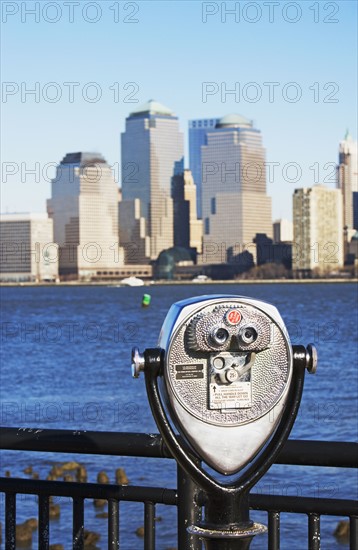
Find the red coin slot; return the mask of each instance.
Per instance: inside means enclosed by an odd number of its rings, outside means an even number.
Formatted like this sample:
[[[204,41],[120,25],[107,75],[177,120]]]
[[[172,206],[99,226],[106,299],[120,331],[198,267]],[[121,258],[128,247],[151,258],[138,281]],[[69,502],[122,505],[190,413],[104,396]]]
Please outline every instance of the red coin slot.
[[[237,325],[241,320],[241,313],[237,310],[231,310],[227,313],[226,317],[227,321],[232,325]]]

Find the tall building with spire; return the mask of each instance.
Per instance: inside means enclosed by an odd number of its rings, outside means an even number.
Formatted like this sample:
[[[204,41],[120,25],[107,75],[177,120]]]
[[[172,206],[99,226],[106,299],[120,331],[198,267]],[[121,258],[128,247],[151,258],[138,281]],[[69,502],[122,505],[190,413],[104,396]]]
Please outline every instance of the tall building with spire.
[[[126,236],[140,250],[141,257],[137,259],[137,263],[156,259],[162,250],[172,247],[174,242],[173,221],[173,201],[171,195],[172,176],[182,173],[184,168],[184,152],[183,135],[179,129],[178,119],[170,109],[151,99],[130,113],[126,120],[126,128],[121,137],[122,169],[122,202],[119,215],[119,233],[122,242],[121,234],[126,230]],[[137,223],[133,225],[133,231],[128,234],[128,228],[125,229],[124,219],[121,220],[121,210],[131,207],[132,201],[136,201],[136,208]],[[141,241],[137,243],[139,237]]]
[[[57,168],[56,175],[52,182],[51,198],[47,202],[48,216],[53,219],[54,240],[60,247],[59,263],[59,273],[63,276],[87,279],[113,273],[124,264],[123,251],[119,246],[118,239],[118,187],[111,170],[105,159],[98,153],[79,152],[66,154]]]
[[[203,236],[203,255],[202,259],[204,263],[225,263],[248,249],[255,257],[256,248],[253,244],[256,233],[261,233],[271,237],[272,233],[271,199],[266,193],[265,149],[262,144],[261,131],[253,127],[253,122],[240,115],[232,114],[219,119],[214,128],[206,132],[206,144],[201,146],[202,196]]]
[[[356,142],[347,130],[344,140],[341,141],[339,145],[339,157],[337,185],[342,191],[343,201],[343,225],[348,231],[354,229],[353,194],[354,193],[358,192],[358,158],[357,151],[358,147]]]

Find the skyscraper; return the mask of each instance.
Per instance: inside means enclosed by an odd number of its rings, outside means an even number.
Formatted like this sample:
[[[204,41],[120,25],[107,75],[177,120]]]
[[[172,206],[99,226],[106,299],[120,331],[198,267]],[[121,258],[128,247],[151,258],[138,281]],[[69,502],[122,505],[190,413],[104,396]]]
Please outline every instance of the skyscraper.
[[[353,213],[353,193],[358,191],[358,169],[357,142],[355,142],[347,130],[344,140],[340,142],[339,147],[338,183],[338,188],[342,190],[343,202],[343,226],[350,230],[354,228]]]
[[[357,232],[358,230],[358,191],[354,191],[356,192],[353,192],[353,227]]]
[[[338,189],[330,189],[320,184],[310,188],[295,189],[293,197],[293,215],[294,237],[292,256],[292,269],[300,276],[311,275],[314,270],[321,274],[332,271],[343,265],[344,252],[343,247],[342,218],[342,192]]]
[[[161,251],[173,246],[173,202],[171,196],[172,177],[183,172],[183,136],[179,129],[178,119],[171,110],[157,102],[151,100],[130,113],[126,120],[126,128],[121,140],[122,148],[122,193],[123,201],[133,201],[139,199],[139,206],[138,219],[144,218],[146,227],[142,229],[141,239],[149,236],[150,242],[150,259],[156,259]],[[137,229],[130,237],[132,242],[136,243]],[[120,236],[123,226],[119,218],[120,230]]]
[[[253,126],[252,121],[234,113],[221,118],[213,129],[206,134],[207,143],[201,147],[202,171],[202,211],[204,228],[203,243],[203,263],[223,263],[248,249],[255,255],[256,247],[252,244],[256,233],[264,233],[270,238],[272,234],[271,198],[266,195],[265,151],[262,145],[261,132]]]
[[[47,205],[49,216],[53,219],[54,229],[54,241],[60,245],[60,256],[59,267],[60,275],[87,278],[107,274],[109,270],[114,270],[123,265],[123,252],[118,243],[118,187],[115,181],[110,167],[99,153],[67,153],[57,168],[56,176],[52,181],[52,193]]]
[[[202,218],[202,202],[201,198],[202,180],[202,171],[201,148],[202,146],[207,144],[207,132],[213,130],[218,122],[220,118],[211,118],[209,119],[198,119],[189,121],[189,164],[197,191],[197,214],[198,218]]]
[[[138,266],[148,264],[150,260],[150,238],[147,234],[147,222],[140,212],[141,200],[137,198],[132,200],[123,200],[118,203],[119,212],[119,230],[120,242],[124,249],[124,260],[126,265],[134,264]]]
[[[202,220],[197,219],[196,204],[196,197],[197,190],[190,170],[184,170],[183,174],[174,176],[172,182],[172,196],[174,204],[174,245],[190,249],[196,249],[196,252],[200,254],[202,251]]]

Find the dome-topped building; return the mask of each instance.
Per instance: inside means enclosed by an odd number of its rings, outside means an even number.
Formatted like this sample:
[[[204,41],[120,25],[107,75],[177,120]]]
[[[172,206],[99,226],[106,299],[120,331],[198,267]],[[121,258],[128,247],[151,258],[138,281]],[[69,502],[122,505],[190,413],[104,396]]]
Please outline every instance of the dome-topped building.
[[[209,134],[215,133],[219,136],[227,132],[232,136],[228,139],[233,139],[250,142],[251,146],[255,142],[260,134],[259,130],[254,127],[254,121],[238,113],[228,113],[225,116],[191,120],[189,122],[189,157],[190,167],[197,189],[197,210],[198,218],[203,218],[203,186],[206,179],[205,168],[202,157],[204,147],[208,146]],[[225,141],[226,137],[222,136],[217,138]]]
[[[163,251],[159,254],[158,258],[155,263],[155,272],[156,278],[161,279],[173,279],[176,271],[176,267],[181,266],[189,266],[193,265],[193,260],[190,254],[189,250],[183,247],[176,246]]]
[[[253,121],[239,114],[232,113],[217,119],[215,127],[201,126],[203,139],[200,144],[201,190],[200,188],[203,224],[203,251],[210,250],[210,263],[225,263],[240,252],[245,243],[252,243],[257,233],[266,234],[270,239],[272,232],[271,201],[266,192],[266,180],[265,151],[260,130],[254,127]]]
[[[147,102],[141,105],[130,113],[130,117],[143,115],[145,114],[148,115],[171,116],[175,116],[172,110],[158,102],[152,99]]]
[[[234,114],[230,114],[223,116],[225,117],[220,118],[216,125],[216,128],[227,128],[234,127],[232,128],[245,127],[252,127],[253,125],[252,121],[246,118],[241,115],[233,113]]]

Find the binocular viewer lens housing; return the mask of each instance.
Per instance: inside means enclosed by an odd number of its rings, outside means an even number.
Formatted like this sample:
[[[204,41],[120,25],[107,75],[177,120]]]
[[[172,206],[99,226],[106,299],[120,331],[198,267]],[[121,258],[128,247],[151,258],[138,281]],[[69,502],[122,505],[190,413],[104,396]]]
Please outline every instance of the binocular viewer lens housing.
[[[210,335],[210,338],[213,345],[219,347],[225,344],[229,337],[229,335],[228,331],[224,328],[220,327],[215,327],[212,331]]]
[[[292,375],[292,348],[283,321],[276,308],[263,302],[236,296],[206,296],[174,304],[168,313],[162,329],[159,346],[165,350],[162,389],[170,410],[173,422],[198,453],[208,464],[221,473],[230,474],[239,470],[256,455],[275,429],[283,411]]]
[[[255,328],[253,327],[247,326],[249,327],[243,327],[240,332],[240,337],[241,341],[245,344],[250,344],[254,342],[257,339],[258,335]]]

